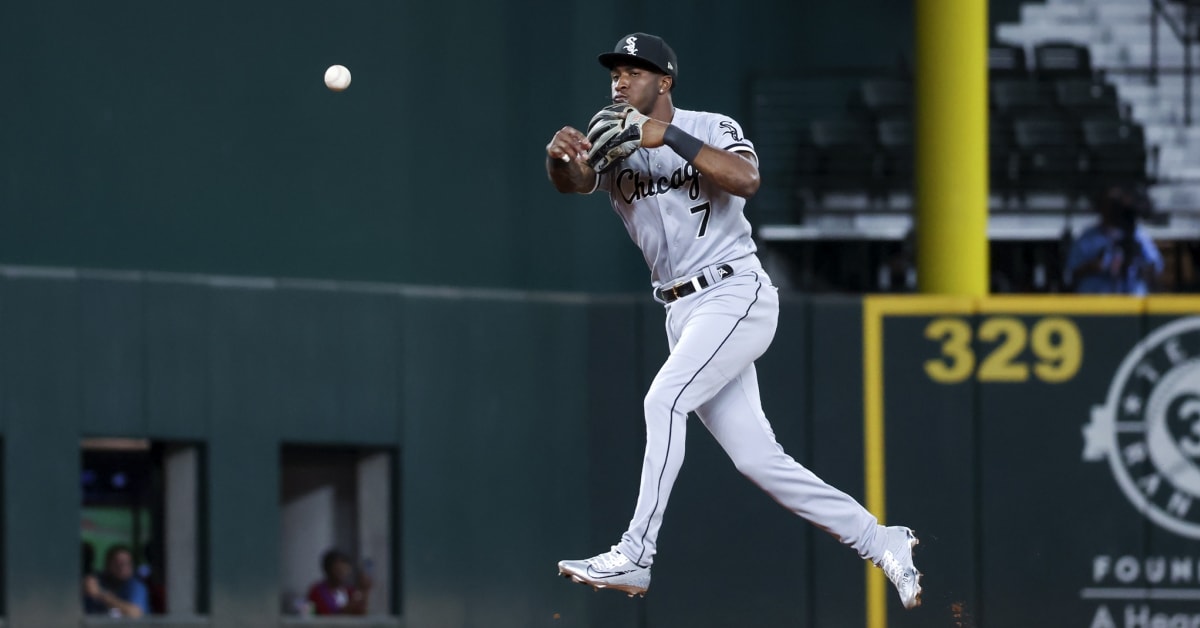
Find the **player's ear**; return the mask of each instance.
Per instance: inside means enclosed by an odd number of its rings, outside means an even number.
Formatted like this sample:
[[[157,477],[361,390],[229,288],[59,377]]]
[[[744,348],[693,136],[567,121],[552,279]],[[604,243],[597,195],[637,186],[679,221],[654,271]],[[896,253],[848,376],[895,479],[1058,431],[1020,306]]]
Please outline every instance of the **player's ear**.
[[[669,92],[674,80],[668,75],[664,75],[660,82],[660,87],[659,94]]]

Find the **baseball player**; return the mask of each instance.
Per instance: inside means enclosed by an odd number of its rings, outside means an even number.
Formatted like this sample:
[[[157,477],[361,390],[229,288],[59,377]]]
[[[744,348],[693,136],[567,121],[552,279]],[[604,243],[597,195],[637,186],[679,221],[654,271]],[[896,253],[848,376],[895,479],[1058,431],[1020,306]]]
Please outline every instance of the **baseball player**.
[[[655,377],[643,402],[647,434],[638,501],[628,528],[611,550],[588,559],[559,561],[559,574],[576,582],[643,596],[647,591],[660,528],[672,487],[683,462],[687,414],[694,411],[742,473],[786,508],[829,533],[883,569],[896,588],[906,609],[920,604],[920,576],[911,557],[917,538],[907,527],[885,527],[853,498],[828,484],[783,452],[761,407],[754,361],[766,351],[775,334],[779,307],[777,291],[760,264],[743,207],[760,185],[756,152],[737,122],[724,115],[675,108],[671,95],[679,72],[676,54],[660,37],[636,32],[620,39],[613,51],[599,55],[599,62],[610,71],[612,104],[593,117],[587,134],[568,126],[558,131],[547,146],[546,168],[552,184],[562,193],[605,191],[651,271],[654,298],[665,306],[670,355]]]

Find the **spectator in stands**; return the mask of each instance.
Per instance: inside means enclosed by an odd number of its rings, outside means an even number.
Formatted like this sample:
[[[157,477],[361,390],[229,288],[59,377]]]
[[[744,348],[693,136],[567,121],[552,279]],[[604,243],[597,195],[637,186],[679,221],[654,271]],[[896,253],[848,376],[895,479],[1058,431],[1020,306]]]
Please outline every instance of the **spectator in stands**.
[[[1100,215],[1099,223],[1087,229],[1071,244],[1065,271],[1076,292],[1142,295],[1148,294],[1151,282],[1163,269],[1163,259],[1158,249],[1143,227],[1139,225],[1139,218],[1149,210],[1149,204],[1143,193],[1124,186],[1110,186],[1095,194],[1092,200],[1093,206]]]
[[[324,574],[324,579],[314,584],[310,589],[308,597],[313,606],[313,612],[318,615],[365,615],[367,611],[368,597],[372,582],[363,569],[355,570],[348,557],[337,549],[329,549],[322,557],[322,567]]]
[[[116,617],[138,618],[148,613],[148,597],[146,587],[135,577],[133,556],[129,546],[118,544],[110,547],[106,553],[104,571],[98,575],[84,575],[85,612],[92,614],[106,614]]]

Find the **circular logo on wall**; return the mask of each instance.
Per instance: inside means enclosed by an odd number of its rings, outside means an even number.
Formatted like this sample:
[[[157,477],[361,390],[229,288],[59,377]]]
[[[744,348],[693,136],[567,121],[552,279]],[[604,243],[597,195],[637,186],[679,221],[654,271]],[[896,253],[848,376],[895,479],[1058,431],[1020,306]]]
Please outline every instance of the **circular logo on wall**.
[[[1084,461],[1107,460],[1121,489],[1138,510],[1161,527],[1185,537],[1200,539],[1200,467],[1200,317],[1191,317],[1174,321],[1154,331],[1137,344],[1124,359],[1111,383],[1104,405],[1093,407],[1090,422],[1084,426]]]

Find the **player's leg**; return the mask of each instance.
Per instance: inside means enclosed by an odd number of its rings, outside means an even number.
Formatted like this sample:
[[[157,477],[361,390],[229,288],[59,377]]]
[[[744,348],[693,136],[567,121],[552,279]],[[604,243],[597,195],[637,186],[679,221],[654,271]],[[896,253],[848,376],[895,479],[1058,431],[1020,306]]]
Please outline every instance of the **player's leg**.
[[[876,518],[851,496],[825,482],[811,471],[794,460],[779,444],[762,409],[755,366],[751,364],[712,398],[696,410],[697,415],[734,462],[737,469],[784,507],[817,526],[883,569],[896,586],[904,605],[910,609],[920,603],[919,573],[912,564],[911,549],[917,541],[908,528],[879,526]]]
[[[647,434],[638,501],[628,529],[613,550],[588,559],[560,561],[559,572],[568,578],[598,588],[613,588],[633,594],[643,594],[649,586],[650,568],[656,549],[656,541],[670,493],[684,458],[686,415],[724,388],[731,375],[740,372],[764,352],[773,335],[778,312],[778,300],[775,290],[761,274],[748,273],[726,279],[710,290],[677,302],[668,309],[666,325],[671,354],[657,374],[644,401]]]
[[[761,407],[755,367],[750,365],[713,398],[696,410],[697,415],[729,456],[738,470],[784,507],[807,520],[857,551],[864,559],[880,553],[875,545],[877,519],[852,497],[825,482],[811,471],[798,463],[779,445]]]
[[[697,391],[705,382],[695,382],[695,373],[702,370],[707,359],[715,349],[709,346],[707,356],[701,358],[702,350],[693,348],[694,342],[683,341],[685,337],[680,308],[668,311],[666,324],[668,340],[672,352],[657,374],[644,399],[646,430],[646,443],[635,512],[620,542],[609,551],[587,559],[559,561],[559,573],[573,581],[599,588],[612,588],[634,595],[644,595],[649,586],[651,565],[655,551],[655,542],[669,496],[683,461],[688,407],[684,391]]]
[[[657,374],[644,399],[646,442],[635,513],[619,544],[612,546],[610,551],[585,559],[559,561],[559,573],[575,582],[599,588],[611,588],[627,592],[631,596],[645,593],[648,588],[656,538],[669,495],[683,461],[686,428],[687,406],[679,402],[683,393],[689,386],[696,391],[695,373],[702,368],[707,358],[698,358],[698,352],[691,349],[693,342],[682,342],[686,326],[683,308],[667,309],[666,330],[671,353]]]
[[[634,515],[618,546],[620,552],[639,565],[650,566],[656,552],[656,540],[671,491],[683,461],[687,414],[703,404],[725,386],[732,374],[739,373],[765,351],[773,337],[778,311],[778,295],[762,275],[747,274],[730,278],[717,287],[672,307],[668,315],[668,332],[674,342],[670,356],[657,375],[646,396],[644,406],[647,430],[647,440],[638,499]]]

